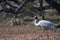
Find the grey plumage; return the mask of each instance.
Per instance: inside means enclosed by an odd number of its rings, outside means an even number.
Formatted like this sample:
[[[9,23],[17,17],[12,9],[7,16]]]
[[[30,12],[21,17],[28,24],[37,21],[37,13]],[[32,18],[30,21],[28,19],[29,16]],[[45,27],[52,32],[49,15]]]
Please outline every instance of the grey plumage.
[[[43,34],[46,29],[47,36],[48,40],[49,38],[47,31],[48,30],[52,30],[50,31],[56,32],[56,29],[54,24],[50,21],[45,20],[41,20],[37,22],[37,18],[38,19],[36,15],[35,18],[34,22],[35,26],[40,26],[43,32],[42,32]]]
[[[56,30],[55,25],[50,21],[45,20],[41,20],[37,22],[37,18],[38,19],[36,15],[35,17],[34,24],[37,26],[39,26],[44,30],[48,29],[54,31],[55,33]]]

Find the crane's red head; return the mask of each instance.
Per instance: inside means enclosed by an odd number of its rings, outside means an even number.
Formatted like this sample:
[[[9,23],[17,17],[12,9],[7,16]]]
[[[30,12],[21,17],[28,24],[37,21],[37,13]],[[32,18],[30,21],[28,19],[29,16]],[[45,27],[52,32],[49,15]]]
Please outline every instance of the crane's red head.
[[[38,16],[36,14],[34,18],[38,20]]]

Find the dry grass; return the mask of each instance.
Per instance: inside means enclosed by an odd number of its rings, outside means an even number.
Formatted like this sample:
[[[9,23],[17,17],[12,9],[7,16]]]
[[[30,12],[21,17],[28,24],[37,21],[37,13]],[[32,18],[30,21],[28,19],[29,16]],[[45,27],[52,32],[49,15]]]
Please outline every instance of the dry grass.
[[[48,40],[45,32],[45,34],[43,33],[41,34],[41,29],[40,28],[33,25],[23,25],[23,26],[10,26],[8,27],[6,26],[6,27],[0,26],[0,40]],[[54,33],[52,34],[52,32],[48,30],[48,33],[49,33],[49,38],[50,40],[60,40],[60,35],[59,35],[60,34],[60,29],[58,29],[54,36]],[[43,35],[43,36],[42,36]],[[55,37],[54,37],[55,36]]]

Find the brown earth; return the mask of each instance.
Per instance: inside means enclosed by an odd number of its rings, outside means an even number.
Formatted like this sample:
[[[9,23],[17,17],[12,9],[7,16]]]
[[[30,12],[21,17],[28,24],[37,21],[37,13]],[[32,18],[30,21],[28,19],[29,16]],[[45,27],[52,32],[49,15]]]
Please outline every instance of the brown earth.
[[[48,40],[46,33],[42,33],[42,31],[37,27],[33,26],[29,26],[25,25],[27,26],[7,26],[9,27],[5,26],[6,27],[0,26],[0,40]],[[60,33],[60,29],[57,29],[56,33],[51,32],[53,31],[48,30],[48,36],[49,34],[48,38],[49,36],[49,40],[60,40],[60,35],[59,35]]]

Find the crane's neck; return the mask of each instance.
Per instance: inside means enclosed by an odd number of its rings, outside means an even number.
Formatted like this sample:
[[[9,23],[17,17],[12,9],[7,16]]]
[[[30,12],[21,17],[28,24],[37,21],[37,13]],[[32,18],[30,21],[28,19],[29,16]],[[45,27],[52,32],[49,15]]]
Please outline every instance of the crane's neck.
[[[34,23],[37,27],[38,26],[40,25],[38,24],[36,19],[35,18]]]

